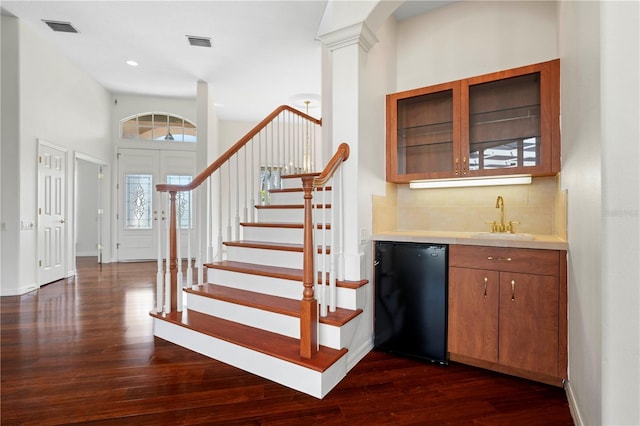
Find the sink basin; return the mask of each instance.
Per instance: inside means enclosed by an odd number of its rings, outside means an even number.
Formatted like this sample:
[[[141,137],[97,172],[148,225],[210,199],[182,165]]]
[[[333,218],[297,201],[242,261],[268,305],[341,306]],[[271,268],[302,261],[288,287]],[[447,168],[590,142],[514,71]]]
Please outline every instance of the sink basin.
[[[495,232],[496,233],[488,232],[482,232],[476,233],[471,235],[471,238],[486,239],[498,239],[519,240],[523,240],[525,241],[534,239],[534,236],[532,234],[522,233],[517,233]]]

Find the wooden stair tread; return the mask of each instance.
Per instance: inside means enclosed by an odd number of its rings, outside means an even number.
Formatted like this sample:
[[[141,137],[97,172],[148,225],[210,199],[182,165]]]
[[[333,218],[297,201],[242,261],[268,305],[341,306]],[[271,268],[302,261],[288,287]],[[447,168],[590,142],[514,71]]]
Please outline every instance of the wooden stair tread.
[[[253,227],[279,228],[298,229],[303,229],[303,223],[276,222],[241,222],[240,226]],[[331,229],[331,224],[326,224],[323,226],[327,229]],[[322,229],[323,225],[321,224],[317,224],[317,229]]]
[[[287,279],[302,282],[302,269],[297,269],[256,264],[241,262],[229,261],[225,260],[224,261],[208,263],[204,264],[205,267],[210,268],[219,269],[250,274],[255,275],[273,277]]]
[[[269,192],[272,193],[283,193],[300,192],[304,192],[304,189],[301,187],[297,187],[293,188],[286,188],[270,189]],[[314,190],[318,191],[322,191],[326,189],[328,191],[332,190],[332,186],[327,186],[325,187],[319,187]]]
[[[355,289],[359,288],[369,283],[369,279],[361,279],[363,280],[356,281],[338,280],[336,281],[336,285],[337,287],[341,287]]]
[[[279,243],[259,241],[241,240],[239,241],[231,241],[223,242],[223,244],[227,246],[251,248],[273,250],[296,252],[303,253],[303,244],[285,243]],[[322,247],[318,245],[317,250],[318,253],[322,253]],[[326,253],[330,255],[330,248],[326,246]]]
[[[282,175],[281,176],[282,179],[291,179],[300,178],[310,176],[318,177],[321,173],[322,172],[308,172],[306,173],[298,173]]]
[[[255,209],[304,209],[304,204],[270,204],[268,205],[255,205]],[[327,208],[327,209],[331,208],[331,204],[324,204],[324,205],[320,203],[313,206],[315,208]]]
[[[320,372],[324,371],[336,362],[347,352],[346,348],[338,350],[326,347],[320,346],[318,353],[311,359],[300,358],[300,344],[298,339],[293,338],[262,330],[187,309],[182,312],[173,312],[165,315],[152,312],[151,316],[192,330],[219,339],[271,356]]]
[[[220,285],[208,283],[196,286],[190,289],[185,289],[185,292],[254,308],[298,318],[300,317],[300,300],[289,299]],[[359,315],[362,311],[361,309],[351,310],[337,307],[335,312],[328,312],[326,317],[319,317],[320,323],[338,326],[344,325],[352,319]]]
[[[219,262],[213,262],[204,264],[205,268],[217,269],[262,276],[278,278],[302,282],[303,278],[303,270],[299,269],[257,264],[224,260]],[[356,289],[368,283],[368,280],[356,281],[346,281],[336,280],[336,287],[352,288]],[[329,275],[327,272],[325,284],[328,284]],[[317,281],[321,281],[320,276]]]

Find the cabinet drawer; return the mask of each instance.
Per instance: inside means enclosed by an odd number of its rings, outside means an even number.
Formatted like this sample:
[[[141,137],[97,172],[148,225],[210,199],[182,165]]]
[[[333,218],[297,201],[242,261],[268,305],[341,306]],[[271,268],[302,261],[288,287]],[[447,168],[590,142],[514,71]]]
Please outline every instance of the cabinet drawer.
[[[457,245],[451,245],[449,249],[449,265],[457,267],[513,272],[525,272],[531,274],[559,276],[560,272],[560,252],[555,250],[521,249],[498,247]]]

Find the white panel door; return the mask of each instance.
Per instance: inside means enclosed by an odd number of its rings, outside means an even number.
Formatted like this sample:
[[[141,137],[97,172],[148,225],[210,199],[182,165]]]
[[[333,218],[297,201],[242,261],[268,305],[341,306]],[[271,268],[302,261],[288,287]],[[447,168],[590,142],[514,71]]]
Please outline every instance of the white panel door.
[[[167,195],[158,193],[155,188],[158,183],[165,183],[169,180],[173,183],[187,183],[191,181],[195,168],[195,153],[190,151],[175,151],[140,149],[120,149],[118,157],[119,176],[118,191],[118,223],[119,235],[117,247],[119,261],[137,260],[149,260],[157,257],[159,243],[166,244],[158,239],[158,226],[164,227],[160,230],[163,239],[165,233],[164,226],[168,220]],[[187,244],[183,241],[181,245]]]
[[[44,143],[40,142],[38,160],[38,279],[38,284],[41,285],[62,279],[66,276],[65,259],[67,229],[66,216],[66,151],[54,147]]]

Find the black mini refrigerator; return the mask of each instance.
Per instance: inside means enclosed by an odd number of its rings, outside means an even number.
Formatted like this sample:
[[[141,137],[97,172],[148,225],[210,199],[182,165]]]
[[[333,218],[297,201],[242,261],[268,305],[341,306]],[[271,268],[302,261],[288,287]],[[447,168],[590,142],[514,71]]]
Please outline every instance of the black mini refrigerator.
[[[447,364],[447,311],[448,293],[447,272],[448,264],[447,260],[448,246],[432,244],[392,242],[375,242],[375,279],[374,346],[378,349],[392,353]]]

